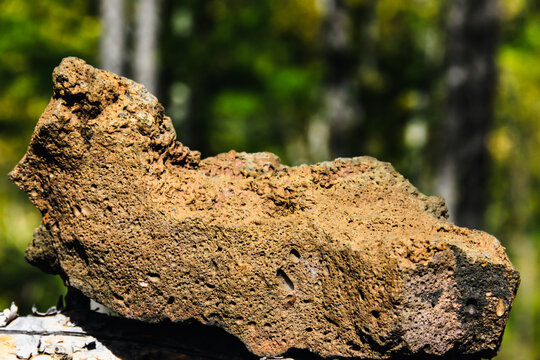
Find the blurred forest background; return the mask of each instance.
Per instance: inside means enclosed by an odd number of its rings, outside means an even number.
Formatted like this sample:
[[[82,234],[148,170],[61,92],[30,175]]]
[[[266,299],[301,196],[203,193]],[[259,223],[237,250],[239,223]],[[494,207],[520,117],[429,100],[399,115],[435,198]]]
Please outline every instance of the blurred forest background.
[[[59,294],[65,291],[60,281],[24,263],[24,251],[42,217],[21,191],[7,181],[7,174],[24,154],[34,126],[51,96],[51,72],[64,56],[78,56],[95,66],[105,68],[144,83],[162,101],[177,130],[179,140],[207,156],[233,148],[239,151],[270,151],[279,155],[284,163],[292,165],[321,161],[340,156],[370,155],[391,163],[424,193],[445,195],[454,223],[493,232],[504,245],[523,278],[498,359],[540,359],[540,1],[522,0],[211,0],[203,1],[191,0],[50,0],[44,1],[0,0],[0,308],[5,308],[13,300],[27,313],[33,303],[42,309],[55,304]]]

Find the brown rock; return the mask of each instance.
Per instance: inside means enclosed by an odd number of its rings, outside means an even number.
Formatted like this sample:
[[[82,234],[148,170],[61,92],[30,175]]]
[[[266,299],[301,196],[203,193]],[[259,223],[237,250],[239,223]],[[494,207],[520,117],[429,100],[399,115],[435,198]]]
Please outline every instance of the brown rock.
[[[199,154],[177,142],[173,126],[158,102],[143,86],[108,72],[98,70],[75,58],[66,58],[53,73],[54,95],[36,127],[27,153],[9,177],[27,193],[44,217],[27,252],[27,260],[47,271],[61,274],[69,286],[127,317],[153,322],[169,319],[179,321],[192,318],[206,324],[214,324],[239,337],[255,355],[279,355],[291,348],[308,349],[323,356],[354,356],[366,358],[388,358],[411,354],[472,354],[492,356],[498,348],[520,278],[497,239],[485,233],[455,226],[445,221],[446,209],[443,198],[424,196],[388,164],[366,157],[341,159],[309,166],[289,167],[280,164],[278,157],[269,153],[250,154],[231,152],[201,160]]]

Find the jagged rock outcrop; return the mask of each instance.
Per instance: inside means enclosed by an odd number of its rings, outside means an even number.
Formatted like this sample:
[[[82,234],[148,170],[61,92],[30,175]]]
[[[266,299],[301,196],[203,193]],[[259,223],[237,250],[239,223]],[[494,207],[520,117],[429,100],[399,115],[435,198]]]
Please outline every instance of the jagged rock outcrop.
[[[124,316],[149,322],[194,320],[219,326],[242,340],[253,353],[261,356],[282,354],[291,348],[307,349],[319,355],[370,358],[397,358],[404,355],[492,355],[497,351],[520,278],[497,239],[485,233],[454,226],[446,221],[446,207],[442,198],[424,196],[389,165],[368,157],[341,159],[309,166],[286,167],[271,153],[250,154],[231,152],[204,159],[177,141],[172,125],[158,101],[141,85],[108,72],[96,69],[77,58],[66,58],[53,72],[54,94],[47,108],[40,118],[26,155],[9,175],[43,214],[43,221],[27,251],[27,260],[48,272],[61,274],[67,284]]]

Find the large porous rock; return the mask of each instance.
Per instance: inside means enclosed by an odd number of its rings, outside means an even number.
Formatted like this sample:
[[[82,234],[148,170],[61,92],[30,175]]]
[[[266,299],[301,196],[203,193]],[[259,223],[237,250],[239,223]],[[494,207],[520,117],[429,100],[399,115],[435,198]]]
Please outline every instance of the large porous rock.
[[[215,324],[241,339],[255,355],[280,355],[292,348],[307,349],[319,355],[386,359],[406,355],[493,355],[498,348],[520,278],[497,239],[483,232],[457,227],[446,221],[447,210],[442,198],[424,196],[388,164],[368,157],[341,159],[308,166],[286,167],[271,153],[246,154],[233,151],[204,159],[177,141],[173,127],[158,101],[141,85],[111,73],[95,69],[79,59],[67,58],[53,71],[54,95],[37,125],[26,155],[9,175],[44,215],[26,254],[28,261],[49,272],[61,274],[68,285],[124,316],[149,322],[195,320],[205,324]]]

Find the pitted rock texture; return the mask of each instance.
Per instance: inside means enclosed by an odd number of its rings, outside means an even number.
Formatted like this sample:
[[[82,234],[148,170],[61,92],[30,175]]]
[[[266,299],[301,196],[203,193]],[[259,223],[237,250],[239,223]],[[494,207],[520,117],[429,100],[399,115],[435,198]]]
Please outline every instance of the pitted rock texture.
[[[282,165],[275,155],[268,153],[251,154],[231,152],[200,160],[200,154],[177,142],[173,127],[158,101],[143,86],[113,74],[93,68],[80,59],[67,58],[53,71],[54,93],[34,132],[27,154],[10,174],[10,179],[23,189],[44,216],[27,251],[27,260],[48,272],[61,274],[67,284],[122,315],[149,322],[193,320],[217,325],[241,339],[254,354],[279,356],[291,348],[307,349],[324,357],[333,356],[388,359],[409,355],[492,355],[497,351],[520,278],[497,239],[483,232],[458,227],[446,222],[446,207],[442,198],[424,196],[388,164],[366,157],[336,160],[309,166],[290,167]]]

